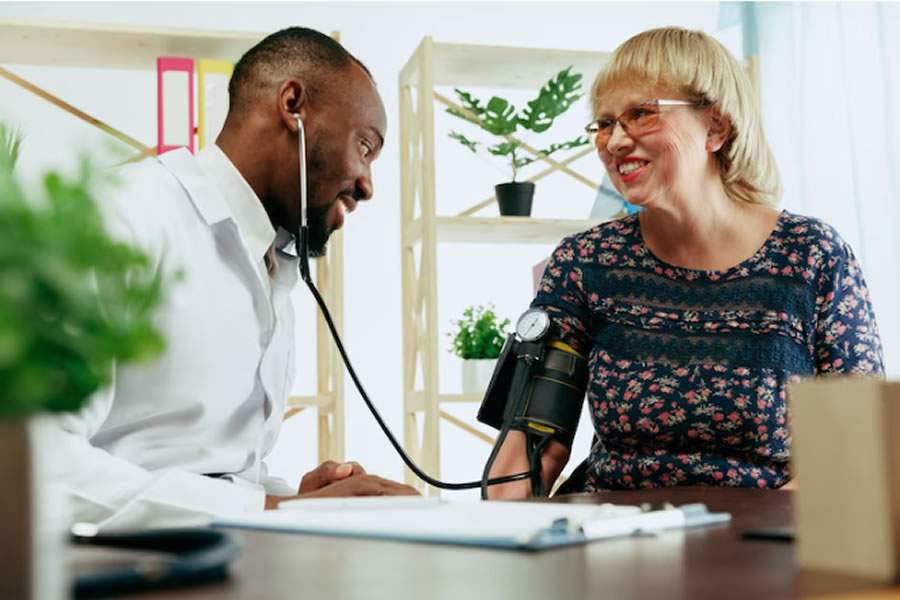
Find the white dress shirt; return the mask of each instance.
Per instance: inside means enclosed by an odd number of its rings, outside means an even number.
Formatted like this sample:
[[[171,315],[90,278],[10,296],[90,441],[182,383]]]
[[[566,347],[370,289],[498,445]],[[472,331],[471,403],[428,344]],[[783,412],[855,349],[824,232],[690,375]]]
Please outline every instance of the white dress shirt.
[[[214,144],[195,157],[181,149],[124,169],[124,186],[115,189],[104,208],[109,217],[107,225],[118,238],[145,249],[157,271],[168,277],[180,270],[181,280],[171,281],[157,322],[168,344],[162,357],[151,363],[117,367],[114,385],[96,395],[81,413],[62,417],[61,448],[53,475],[73,497],[74,520],[94,522],[107,529],[177,525],[223,513],[263,510],[265,494],[288,495],[296,492],[282,480],[268,476],[263,459],[275,444],[294,372],[294,326],[290,292],[298,280],[295,257],[276,251],[278,268],[271,279],[263,259],[269,246],[289,243],[290,236],[274,229],[253,190],[222,151]]]

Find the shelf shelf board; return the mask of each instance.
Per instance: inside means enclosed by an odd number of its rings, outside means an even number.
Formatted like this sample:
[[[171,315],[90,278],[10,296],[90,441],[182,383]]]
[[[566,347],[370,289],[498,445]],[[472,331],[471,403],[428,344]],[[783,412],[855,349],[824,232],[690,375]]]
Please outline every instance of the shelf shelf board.
[[[332,406],[335,397],[331,394],[320,394],[318,395],[313,395],[291,396],[287,399],[286,406],[288,408],[304,408],[313,407],[322,408]]]
[[[155,70],[157,56],[181,56],[222,60],[234,62],[249,48],[264,37],[263,33],[142,27],[114,25],[2,19],[0,23],[0,64],[21,64],[68,67]]]
[[[451,243],[557,243],[567,236],[589,229],[598,224],[598,220],[574,219],[550,219],[527,217],[496,217],[492,218],[472,217],[436,217],[435,224],[438,242]],[[417,219],[407,226],[404,237],[404,244],[409,246],[421,240],[423,225],[421,219]]]
[[[439,86],[519,88],[537,89],[559,70],[571,65],[574,71],[584,76],[585,86],[589,86],[592,79],[609,57],[609,53],[590,51],[530,48],[433,42],[432,48],[434,85]],[[402,72],[403,82],[414,84],[416,67],[412,62]]]

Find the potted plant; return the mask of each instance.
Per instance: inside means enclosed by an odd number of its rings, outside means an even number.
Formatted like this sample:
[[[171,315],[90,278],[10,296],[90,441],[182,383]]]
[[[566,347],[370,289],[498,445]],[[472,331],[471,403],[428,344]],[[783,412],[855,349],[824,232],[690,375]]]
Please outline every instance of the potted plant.
[[[0,123],[0,385],[0,476],[5,486],[0,498],[0,537],[0,598],[62,597],[67,593],[63,552],[67,517],[63,494],[40,476],[53,456],[53,437],[58,430],[47,414],[79,410],[94,392],[111,382],[114,361],[127,362],[157,356],[164,344],[151,319],[161,297],[162,285],[145,255],[108,237],[92,193],[95,183],[89,163],[83,160],[79,175],[71,178],[53,170],[43,174],[40,186],[25,188],[13,170],[21,139]]]
[[[536,98],[528,102],[525,108],[519,110],[507,99],[494,96],[484,104],[468,92],[460,89],[454,90],[463,108],[449,108],[446,112],[476,125],[499,140],[486,148],[490,154],[507,158],[511,169],[512,178],[510,182],[498,184],[495,188],[501,216],[529,216],[535,189],[534,182],[517,181],[517,176],[522,168],[542,158],[547,157],[561,150],[572,149],[589,144],[588,138],[582,135],[565,142],[551,144],[533,155],[527,155],[522,142],[512,137],[520,128],[538,134],[546,132],[557,118],[581,97],[581,74],[571,73],[571,66],[556,74],[540,89]],[[475,154],[481,142],[475,141],[456,131],[451,131],[449,135]]]
[[[495,363],[504,344],[510,322],[508,318],[499,322],[492,305],[486,308],[481,306],[465,308],[461,319],[452,322],[456,332],[449,332],[452,339],[451,351],[463,359],[462,382],[462,394],[479,394],[485,391],[493,373]]]

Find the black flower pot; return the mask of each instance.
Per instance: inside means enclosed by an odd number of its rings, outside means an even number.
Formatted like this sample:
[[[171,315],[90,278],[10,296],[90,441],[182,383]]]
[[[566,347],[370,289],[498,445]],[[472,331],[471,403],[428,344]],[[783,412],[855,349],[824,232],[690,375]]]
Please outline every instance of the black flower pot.
[[[495,190],[501,216],[530,216],[535,187],[534,182],[511,182],[496,185]]]

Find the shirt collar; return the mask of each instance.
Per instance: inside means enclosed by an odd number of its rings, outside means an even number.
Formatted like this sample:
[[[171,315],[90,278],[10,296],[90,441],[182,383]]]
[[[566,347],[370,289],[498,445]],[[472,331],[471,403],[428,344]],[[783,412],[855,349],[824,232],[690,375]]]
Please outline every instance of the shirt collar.
[[[201,170],[209,177],[216,182],[244,240],[250,253],[254,258],[259,259],[263,257],[276,238],[276,233],[260,200],[249,184],[227,156],[215,143],[199,152],[197,159]]]

